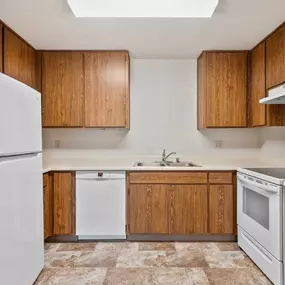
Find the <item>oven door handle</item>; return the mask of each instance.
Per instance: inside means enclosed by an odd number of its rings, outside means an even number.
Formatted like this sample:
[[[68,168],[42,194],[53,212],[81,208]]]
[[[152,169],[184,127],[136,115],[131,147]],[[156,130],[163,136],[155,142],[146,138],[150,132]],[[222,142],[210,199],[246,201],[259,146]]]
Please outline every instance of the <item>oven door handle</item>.
[[[272,187],[257,183],[256,182],[245,179],[242,175],[238,174],[237,175],[238,179],[242,182],[250,186],[253,186],[261,189],[267,192],[274,193],[272,194],[277,194],[279,193],[278,190],[273,189]]]

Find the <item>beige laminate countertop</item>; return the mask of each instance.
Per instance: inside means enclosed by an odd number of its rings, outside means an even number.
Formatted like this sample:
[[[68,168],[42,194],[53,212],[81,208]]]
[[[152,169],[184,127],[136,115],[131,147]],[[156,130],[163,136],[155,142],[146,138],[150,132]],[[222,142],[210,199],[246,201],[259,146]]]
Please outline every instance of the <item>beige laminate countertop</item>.
[[[212,160],[200,159],[193,159],[193,163],[200,165],[200,167],[156,167],[152,166],[148,167],[134,167],[136,160],[119,158],[113,159],[77,159],[65,159],[44,165],[43,173],[50,171],[119,171],[186,171],[235,171],[238,167],[244,168],[248,168],[255,167],[253,168],[264,167],[285,167],[285,162],[268,161],[264,161],[256,159],[218,159]]]

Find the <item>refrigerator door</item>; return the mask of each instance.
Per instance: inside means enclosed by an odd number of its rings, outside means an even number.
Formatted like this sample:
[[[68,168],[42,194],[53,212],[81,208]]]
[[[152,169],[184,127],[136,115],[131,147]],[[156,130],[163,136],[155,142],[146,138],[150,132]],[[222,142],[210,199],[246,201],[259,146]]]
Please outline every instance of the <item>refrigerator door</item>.
[[[41,119],[41,98],[40,93],[28,86],[10,77],[0,73],[0,137],[1,135],[0,144],[0,156],[11,155],[16,154],[42,152]]]
[[[11,285],[31,285],[40,273],[44,265],[44,248],[43,225],[43,187],[41,167],[42,165],[42,154],[36,154],[32,155],[26,155],[7,158],[0,158],[0,223],[1,227],[0,242],[0,284]]]

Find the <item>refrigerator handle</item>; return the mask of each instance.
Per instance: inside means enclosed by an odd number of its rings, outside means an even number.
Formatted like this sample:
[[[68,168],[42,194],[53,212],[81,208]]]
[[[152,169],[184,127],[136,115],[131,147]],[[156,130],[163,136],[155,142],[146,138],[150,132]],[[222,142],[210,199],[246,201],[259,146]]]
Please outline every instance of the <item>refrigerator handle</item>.
[[[1,157],[0,155],[0,163],[10,162],[12,161],[25,159],[30,158],[36,157],[40,155],[40,153],[29,153],[25,154],[16,154],[4,156]]]

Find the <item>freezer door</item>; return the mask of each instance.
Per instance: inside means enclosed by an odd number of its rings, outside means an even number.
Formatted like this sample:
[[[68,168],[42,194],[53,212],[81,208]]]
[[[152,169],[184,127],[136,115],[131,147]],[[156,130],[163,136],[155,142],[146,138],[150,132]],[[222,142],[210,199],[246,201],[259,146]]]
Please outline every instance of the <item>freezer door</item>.
[[[0,223],[1,227],[0,242],[0,284],[11,285],[31,285],[35,280],[41,271],[44,265],[44,248],[43,225],[43,186],[41,169],[42,161],[41,153],[33,156],[21,156],[8,160],[0,159]]]
[[[42,150],[41,121],[41,98],[40,93],[28,86],[10,77],[0,73],[0,150],[0,156],[15,154],[41,152]]]

